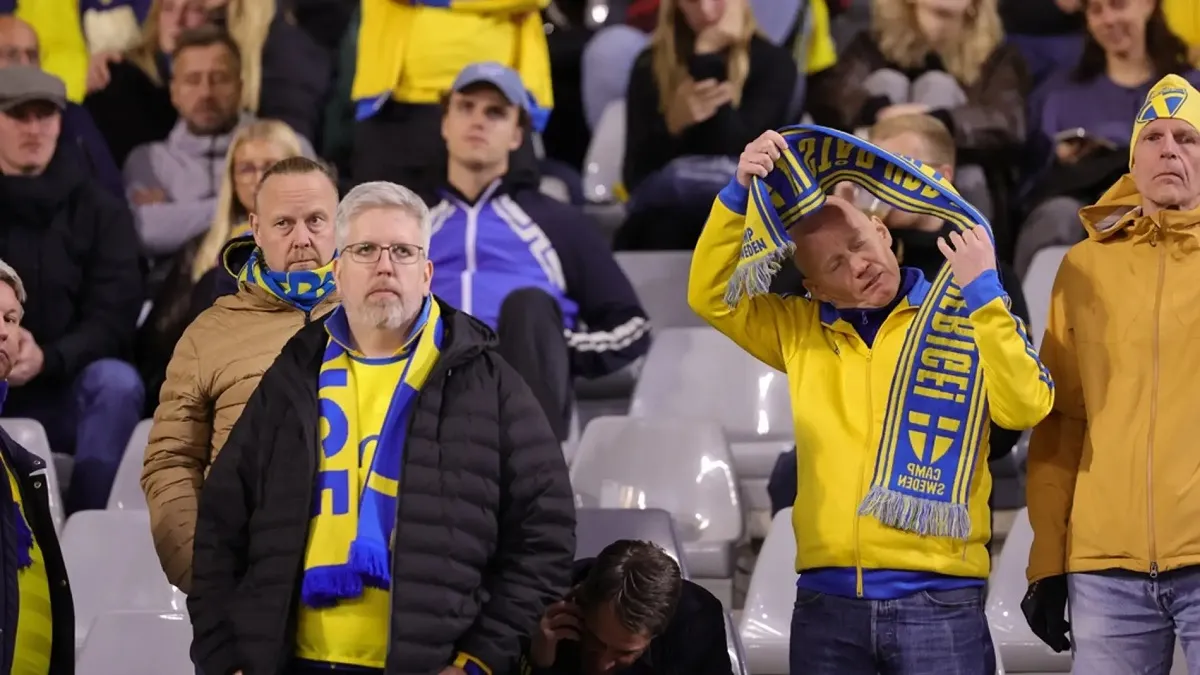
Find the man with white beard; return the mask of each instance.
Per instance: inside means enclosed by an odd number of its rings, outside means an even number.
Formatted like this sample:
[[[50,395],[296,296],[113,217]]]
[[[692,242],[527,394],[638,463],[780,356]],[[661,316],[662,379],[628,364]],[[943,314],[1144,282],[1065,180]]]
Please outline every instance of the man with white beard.
[[[563,455],[543,411],[523,380],[497,353],[494,334],[475,318],[457,311],[429,292],[434,269],[428,255],[431,228],[428,207],[407,188],[378,181],[357,186],[338,205],[334,275],[343,305],[297,332],[262,379],[213,466],[200,498],[189,609],[194,631],[192,654],[202,672],[314,674],[333,671],[380,675],[471,675],[506,671],[519,655],[519,638],[533,630],[545,606],[566,592],[575,548],[573,502]]]

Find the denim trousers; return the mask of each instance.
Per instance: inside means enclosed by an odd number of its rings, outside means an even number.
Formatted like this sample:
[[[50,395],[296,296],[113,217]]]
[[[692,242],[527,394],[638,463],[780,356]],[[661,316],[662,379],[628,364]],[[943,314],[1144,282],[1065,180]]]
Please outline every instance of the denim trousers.
[[[996,659],[984,608],[984,590],[979,587],[939,591],[924,591],[894,600],[871,600],[842,597],[798,589],[791,627],[790,648],[790,675],[996,675]]]
[[[1068,575],[1068,602],[1074,660],[1073,673],[1091,675],[1166,675],[1172,670],[1178,636],[1191,675],[1200,674],[1200,567],[1190,567],[1160,573],[1153,579],[1147,574],[1122,571],[1106,571],[1091,573],[1075,573]]]
[[[120,462],[133,431],[141,418],[144,402],[144,386],[136,369],[129,363],[115,359],[100,359],[87,365],[68,386],[48,397],[28,402],[8,401],[3,412],[6,417],[23,417],[35,419],[43,425],[53,452],[73,454],[74,462],[70,486],[64,500],[68,513],[89,509],[105,509]]]

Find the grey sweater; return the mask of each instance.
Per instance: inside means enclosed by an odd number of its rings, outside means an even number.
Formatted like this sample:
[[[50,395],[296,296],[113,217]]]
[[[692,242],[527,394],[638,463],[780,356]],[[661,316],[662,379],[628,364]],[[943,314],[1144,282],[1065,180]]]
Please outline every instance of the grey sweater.
[[[243,114],[234,130],[222,135],[198,136],[191,133],[181,119],[165,140],[141,145],[133,150],[126,161],[123,172],[126,191],[144,253],[151,256],[160,256],[173,254],[194,238],[204,233],[212,223],[225,165],[225,157],[237,129],[255,120],[250,114]],[[138,205],[132,201],[135,191],[158,188],[166,193],[167,202]],[[301,137],[305,156],[313,156],[310,144]]]

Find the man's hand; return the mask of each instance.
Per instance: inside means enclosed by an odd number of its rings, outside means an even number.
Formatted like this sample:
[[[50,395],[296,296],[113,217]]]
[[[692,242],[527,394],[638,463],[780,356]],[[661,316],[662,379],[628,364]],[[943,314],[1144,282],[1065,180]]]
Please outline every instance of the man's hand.
[[[22,386],[38,375],[42,370],[44,363],[44,354],[32,335],[27,329],[21,328],[18,337],[18,352],[16,356],[16,361],[11,370],[8,377],[8,382],[15,386]]]
[[[1043,579],[1030,585],[1020,606],[1030,628],[1035,635],[1057,653],[1069,650],[1071,646],[1070,639],[1070,626],[1065,617],[1068,598],[1067,581],[1065,575],[1060,575]]]
[[[959,288],[964,288],[986,271],[996,269],[996,263],[994,247],[990,239],[979,225],[961,233],[957,232],[951,233],[948,238],[938,238],[938,247],[950,263],[954,279]]]
[[[928,105],[917,103],[903,103],[889,106],[879,111],[877,115],[877,120],[883,120],[895,117],[910,115],[918,115],[927,114],[931,109]]]
[[[733,95],[732,86],[727,82],[719,82],[713,79],[707,79],[697,83],[689,79],[679,85],[666,113],[665,120],[669,133],[675,137],[693,125],[706,121],[715,115],[720,107],[732,101]]]
[[[739,184],[748,188],[753,177],[765,178],[774,167],[774,163],[787,149],[787,143],[779,133],[773,130],[768,130],[746,146],[739,159],[736,174],[736,179]]]
[[[1055,3],[1062,12],[1066,14],[1073,14],[1080,11],[1082,8],[1081,0],[1054,0]]]
[[[464,670],[455,666],[448,666],[441,670],[439,675],[466,675]]]
[[[541,619],[537,628],[532,637],[530,651],[530,657],[536,667],[547,668],[552,667],[556,659],[557,646],[560,640],[580,640],[582,627],[582,616],[577,606],[573,602],[562,600],[549,606]]]
[[[167,195],[163,189],[159,188],[142,188],[134,190],[131,199],[135,205],[140,206],[158,203],[164,203],[168,201]]]
[[[102,53],[92,55],[88,68],[86,81],[87,93],[92,93],[104,89],[111,82],[110,64],[119,63],[123,61],[123,55],[119,53]]]

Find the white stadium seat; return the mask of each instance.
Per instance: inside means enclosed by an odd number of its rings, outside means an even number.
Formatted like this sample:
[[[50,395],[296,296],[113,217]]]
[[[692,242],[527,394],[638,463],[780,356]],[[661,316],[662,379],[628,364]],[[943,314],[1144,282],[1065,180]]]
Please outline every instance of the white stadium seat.
[[[630,251],[615,253],[615,259],[631,283],[643,308],[655,330],[679,327],[707,327],[704,321],[688,306],[687,291],[692,255],[691,251]]]
[[[731,579],[735,569],[734,549],[743,532],[743,518],[727,444],[720,428],[715,423],[659,418],[600,417],[592,421],[584,431],[570,473],[577,505],[590,508],[661,508],[672,514],[690,573],[695,578]]]
[[[789,675],[789,644],[792,613],[795,597],[794,589],[798,576],[795,571],[796,545],[791,521],[792,507],[787,507],[775,515],[754,567],[746,597],[738,632],[746,655],[746,669],[754,675]]]
[[[192,675],[197,672],[190,659],[189,652],[192,636],[191,624],[186,614],[174,612],[118,611],[103,614],[97,617],[78,658],[75,672],[79,675]]]
[[[1025,276],[1022,288],[1030,314],[1030,337],[1036,349],[1040,348],[1047,323],[1052,289],[1058,269],[1070,246],[1056,246],[1042,249],[1036,253]]]
[[[146,498],[140,483],[146,447],[148,443],[149,433],[153,423],[153,419],[143,419],[135,428],[128,443],[117,472],[107,505],[107,509],[147,510]]]
[[[21,418],[0,418],[0,426],[17,443],[46,462],[46,472],[47,490],[51,517],[57,533],[62,533],[65,520],[64,509],[62,502],[62,492],[58,477],[58,463],[51,450],[45,430],[37,420]]]
[[[576,508],[576,560],[594,557],[610,544],[620,539],[632,539],[652,542],[660,547],[680,564],[683,577],[689,578],[687,566],[671,515],[664,510],[655,508],[630,509]]]
[[[649,419],[670,418],[716,421],[722,428],[729,443],[746,510],[766,510],[770,507],[766,485],[778,454],[794,445],[792,408],[786,375],[767,366],[748,354],[723,335],[711,328],[674,328],[657,332],[633,396],[630,415]]]
[[[77,648],[85,643],[93,620],[107,612],[125,610],[135,611],[186,612],[185,596],[166,580],[153,546],[148,512],[129,510],[93,510],[77,512],[68,520],[61,538],[61,546],[74,598]]]
[[[585,198],[589,201],[603,203],[615,200],[614,188],[620,182],[626,143],[625,139],[626,121],[626,103],[623,98],[607,104],[596,127],[584,161],[583,184]]]

